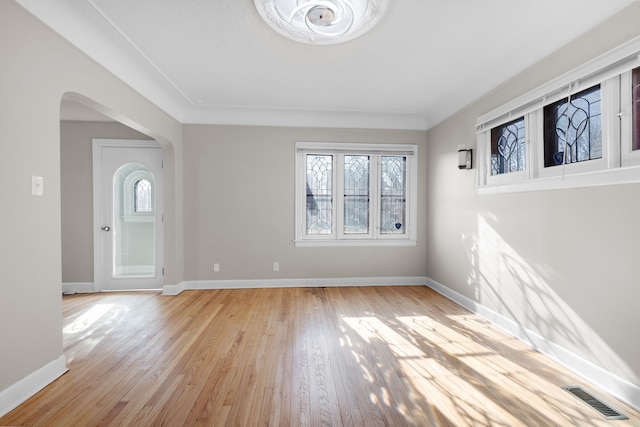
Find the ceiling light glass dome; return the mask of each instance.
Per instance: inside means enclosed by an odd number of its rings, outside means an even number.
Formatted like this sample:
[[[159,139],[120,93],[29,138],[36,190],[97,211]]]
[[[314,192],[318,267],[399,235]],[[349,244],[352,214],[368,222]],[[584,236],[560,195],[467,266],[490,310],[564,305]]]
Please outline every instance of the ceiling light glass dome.
[[[378,22],[386,7],[387,0],[253,0],[256,8],[263,19],[273,28],[281,34],[296,41],[317,44],[333,44],[347,41],[363,34]]]

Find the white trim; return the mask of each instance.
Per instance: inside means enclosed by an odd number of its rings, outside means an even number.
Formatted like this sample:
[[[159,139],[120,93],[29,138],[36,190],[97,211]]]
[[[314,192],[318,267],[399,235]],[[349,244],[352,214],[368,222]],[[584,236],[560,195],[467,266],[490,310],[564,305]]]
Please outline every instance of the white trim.
[[[393,236],[399,236],[394,238],[386,237],[377,239],[367,238],[337,239],[333,240],[329,239],[322,240],[318,239],[311,239],[295,240],[293,244],[297,247],[364,247],[389,246],[393,247],[412,246],[417,246],[417,240],[406,237],[401,237],[401,235],[390,235]]]
[[[640,182],[640,166],[622,168],[606,169],[585,173],[551,177],[519,182],[506,185],[479,187],[477,188],[478,194],[497,194],[519,192],[542,191],[586,187],[593,187],[606,185],[623,184],[630,184]]]
[[[417,144],[394,144],[372,143],[352,143],[330,142],[308,142],[300,141],[296,143],[296,153],[303,154],[334,154],[382,156],[402,156],[409,157],[417,155]]]
[[[206,290],[229,289],[250,289],[273,288],[320,287],[356,287],[379,286],[424,286],[427,282],[427,278],[423,276],[411,276],[409,277],[366,277],[344,278],[318,278],[284,279],[240,280],[206,280],[186,281],[176,285],[165,285],[163,291],[163,295],[176,295],[185,290]]]
[[[185,282],[181,282],[181,283],[173,285],[171,285],[165,284],[162,289],[163,290],[162,295],[165,296],[173,296],[178,295],[183,291],[185,290]]]
[[[0,418],[27,400],[62,375],[68,370],[66,366],[66,357],[63,355],[48,363],[0,392]]]
[[[427,286],[437,292],[483,318],[518,339],[531,346],[536,350],[601,388],[622,401],[640,411],[640,387],[629,382],[575,354],[535,332],[528,329],[508,318],[485,307],[481,304],[468,298],[461,294],[432,279],[427,278]]]
[[[88,293],[92,293],[96,292],[93,282],[70,282],[66,283],[62,283],[62,294]]]

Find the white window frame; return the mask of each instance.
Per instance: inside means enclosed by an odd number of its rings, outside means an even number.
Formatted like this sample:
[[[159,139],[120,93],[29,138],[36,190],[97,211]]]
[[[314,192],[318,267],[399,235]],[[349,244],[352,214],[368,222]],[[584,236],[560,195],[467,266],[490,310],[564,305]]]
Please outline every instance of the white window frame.
[[[640,150],[632,150],[633,141],[632,128],[633,124],[632,97],[632,70],[628,70],[620,75],[620,102],[622,106],[619,116],[621,124],[620,128],[621,148],[621,161],[623,167],[640,166]]]
[[[417,145],[407,144],[336,143],[332,142],[295,142],[296,167],[295,196],[295,231],[294,242],[296,247],[329,246],[415,246],[417,233]],[[333,155],[333,176],[332,233],[325,235],[306,235],[306,158],[307,154]],[[343,196],[344,192],[344,155],[368,155],[370,159],[370,172],[369,234],[344,234]],[[379,159],[383,156],[406,156],[406,175],[405,234],[388,234],[380,233],[380,168]]]
[[[495,125],[487,132],[481,133],[478,137],[486,139],[479,146],[484,145],[484,150],[478,162],[482,162],[486,157],[487,165],[487,173],[485,179],[486,185],[502,185],[515,182],[521,182],[530,179],[530,165],[531,157],[529,140],[530,142],[532,127],[528,124],[532,117],[525,115],[511,118]],[[491,149],[491,129],[520,118],[523,117],[525,129],[525,166],[523,170],[499,174],[495,175],[491,175],[492,150]]]
[[[581,66],[510,102],[501,106],[477,119],[477,150],[478,154],[477,189],[480,194],[544,190],[640,182],[640,150],[632,150],[631,70],[640,66],[640,37],[637,37]],[[601,86],[602,113],[602,158],[551,167],[544,167],[544,107],[555,102],[598,84]],[[526,171],[514,172],[491,176],[491,129],[518,118],[525,117],[526,153]]]

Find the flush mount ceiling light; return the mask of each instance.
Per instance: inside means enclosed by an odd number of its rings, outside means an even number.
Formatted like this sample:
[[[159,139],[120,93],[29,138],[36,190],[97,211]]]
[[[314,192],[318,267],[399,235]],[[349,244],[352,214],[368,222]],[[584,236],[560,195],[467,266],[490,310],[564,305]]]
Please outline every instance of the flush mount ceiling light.
[[[378,22],[387,5],[387,0],[254,0],[256,8],[263,19],[274,29],[281,34],[296,41],[315,44],[333,44],[348,41],[363,34]]]

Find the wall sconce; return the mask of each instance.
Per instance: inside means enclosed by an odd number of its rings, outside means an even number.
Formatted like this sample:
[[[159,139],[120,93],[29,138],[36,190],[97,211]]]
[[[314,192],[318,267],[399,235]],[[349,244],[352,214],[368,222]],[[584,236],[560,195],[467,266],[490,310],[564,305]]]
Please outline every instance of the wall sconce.
[[[458,145],[458,169],[472,169],[472,149],[467,149],[465,145]]]

